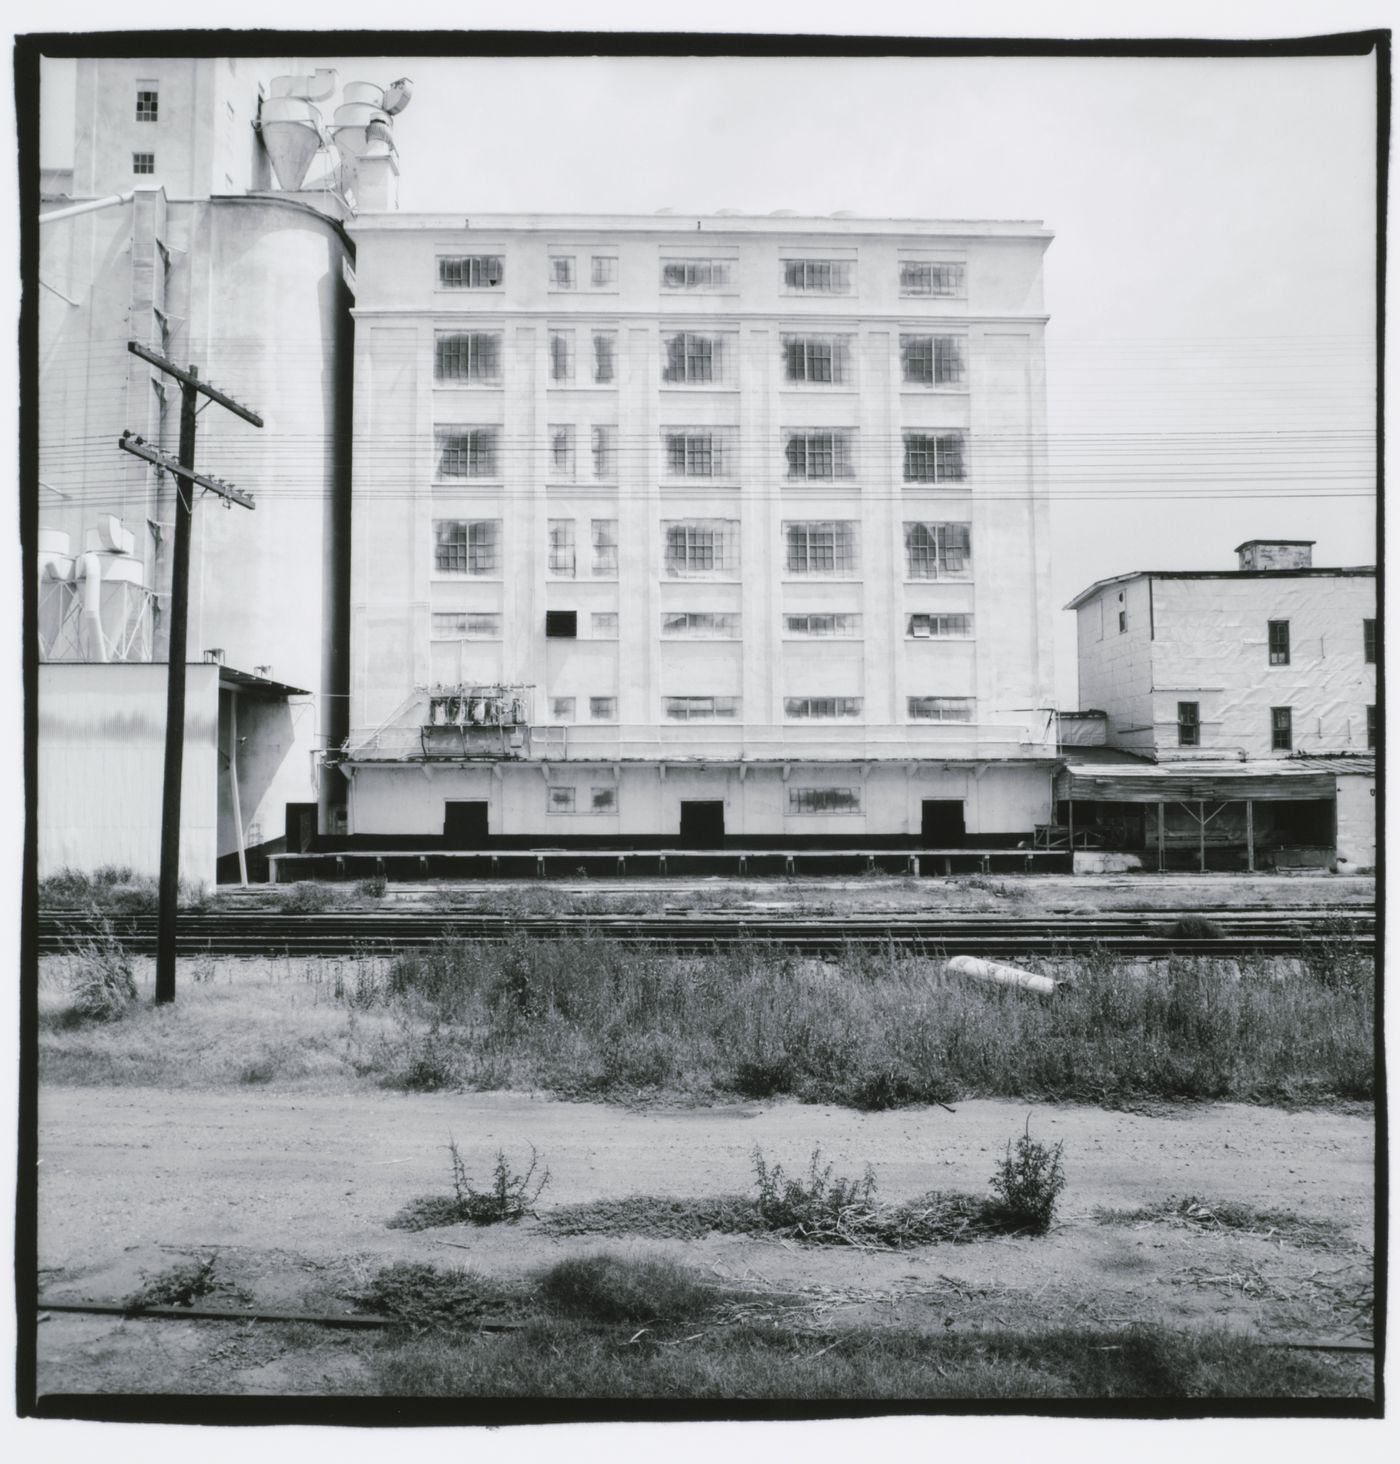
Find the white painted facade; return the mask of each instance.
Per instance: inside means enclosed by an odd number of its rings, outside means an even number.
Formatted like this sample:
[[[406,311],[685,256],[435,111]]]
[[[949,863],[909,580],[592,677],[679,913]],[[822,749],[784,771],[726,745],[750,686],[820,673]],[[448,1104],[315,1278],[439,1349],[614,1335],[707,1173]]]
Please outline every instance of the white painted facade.
[[[353,835],[442,835],[446,802],[486,800],[492,834],[654,836],[676,832],[682,800],[723,799],[726,834],[917,835],[923,797],[963,800],[968,834],[1024,834],[1049,815],[1052,732],[1041,258],[1052,236],[1038,224],[733,217],[360,216],[351,226],[357,257],[348,829]],[[416,737],[433,687],[514,687],[525,707],[513,748],[469,762],[424,758]],[[852,789],[841,811],[804,812],[793,788]],[[546,635],[550,612],[573,613],[576,635]],[[466,550],[471,525],[489,525],[490,553]],[[490,370],[462,367],[467,349],[485,351]],[[550,788],[575,788],[571,813]]]
[[[1376,599],[1374,569],[1304,569],[1207,573],[1140,573],[1100,583],[1077,597],[1080,706],[1108,713],[1108,744],[1157,759],[1275,758],[1293,753],[1365,753],[1375,747],[1367,725],[1377,703],[1374,629],[1368,646],[1366,624],[1375,625]],[[1181,731],[1181,704],[1197,708],[1197,741]],[[1286,624],[1287,650],[1281,651],[1278,630],[1271,650],[1270,623]],[[1288,710],[1288,729],[1275,738],[1275,708]]]

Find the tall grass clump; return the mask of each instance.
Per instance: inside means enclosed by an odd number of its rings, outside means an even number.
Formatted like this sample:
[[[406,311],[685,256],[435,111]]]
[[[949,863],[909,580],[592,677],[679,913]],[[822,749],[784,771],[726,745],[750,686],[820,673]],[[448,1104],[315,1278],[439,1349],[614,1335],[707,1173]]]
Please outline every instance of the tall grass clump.
[[[1284,962],[1264,957],[1225,962],[1188,955],[1143,965],[1103,955],[1057,963],[1054,974],[1074,976],[1073,990],[1053,1003],[1010,989],[973,985],[945,975],[943,962],[900,950],[852,950],[833,962],[805,961],[778,947],[749,945],[686,957],[587,935],[569,940],[514,939],[501,945],[447,943],[399,956],[388,972],[383,999],[432,1037],[461,1084],[477,1087],[536,1086],[571,1096],[628,1097],[661,1091],[763,1098],[784,1096],[874,1110],[982,1095],[1097,1102],[1156,1098],[1289,1102],[1371,1098],[1373,1091],[1374,970],[1370,956],[1341,946],[1323,958]]]
[[[64,1015],[67,1022],[114,1022],[124,1017],[137,1001],[137,991],[130,956],[104,920],[92,935],[74,945],[69,956],[67,981],[70,1003]]]

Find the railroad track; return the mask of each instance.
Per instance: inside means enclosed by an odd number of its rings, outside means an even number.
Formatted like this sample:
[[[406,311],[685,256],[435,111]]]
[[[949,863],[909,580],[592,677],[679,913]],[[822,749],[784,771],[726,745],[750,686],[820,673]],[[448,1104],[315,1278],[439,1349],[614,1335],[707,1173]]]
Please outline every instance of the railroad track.
[[[341,955],[384,953],[447,941],[500,943],[522,934],[535,939],[575,939],[585,935],[686,952],[753,943],[771,943],[808,954],[894,945],[952,954],[1070,954],[1098,950],[1124,954],[1293,954],[1325,942],[1374,949],[1374,916],[1369,912],[1341,915],[1333,910],[1294,910],[1284,917],[1275,911],[1230,909],[1215,911],[1110,912],[1098,915],[991,915],[981,912],[910,915],[851,913],[839,917],[709,911],[633,914],[502,915],[483,912],[369,911],[308,914],[265,911],[181,913],[177,928],[177,951],[183,955]],[[59,953],[102,929],[102,919],[86,912],[50,910],[40,913],[37,934],[41,954]],[[156,917],[150,914],[105,916],[106,925],[134,953],[153,953],[156,947]],[[1206,915],[1221,931],[1220,937],[1182,937],[1169,933],[1177,918]]]

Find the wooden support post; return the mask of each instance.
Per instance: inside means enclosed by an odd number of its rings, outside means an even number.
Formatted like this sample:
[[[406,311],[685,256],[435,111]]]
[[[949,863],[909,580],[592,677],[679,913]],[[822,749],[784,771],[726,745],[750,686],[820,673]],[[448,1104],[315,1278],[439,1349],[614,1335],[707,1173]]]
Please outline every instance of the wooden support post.
[[[1203,874],[1207,872],[1206,861],[1206,819],[1204,809],[1204,800],[1198,800],[1199,840],[1199,854],[1200,872]]]
[[[1246,822],[1247,870],[1252,873],[1255,869],[1254,827],[1253,800],[1245,800]]]
[[[920,874],[920,863],[918,855],[911,855],[909,859],[909,867],[908,871],[909,875],[916,877]]]
[[[1165,818],[1166,802],[1159,801],[1157,805],[1157,838],[1158,872],[1165,872]]]

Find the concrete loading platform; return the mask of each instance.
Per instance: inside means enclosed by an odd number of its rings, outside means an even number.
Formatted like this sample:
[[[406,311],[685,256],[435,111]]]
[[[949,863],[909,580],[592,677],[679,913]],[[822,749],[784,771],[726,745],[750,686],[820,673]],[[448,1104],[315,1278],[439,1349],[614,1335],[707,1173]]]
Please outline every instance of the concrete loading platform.
[[[292,853],[269,855],[269,877],[273,883],[303,880],[356,880],[379,876],[395,882],[440,878],[472,880],[565,878],[582,874],[589,878],[623,878],[721,876],[742,878],[882,874],[929,877],[973,873],[1070,873],[1070,851],[1023,848],[893,849],[700,849],[690,848],[623,850],[571,849],[557,847],[529,849],[412,851],[360,849],[318,853]]]

